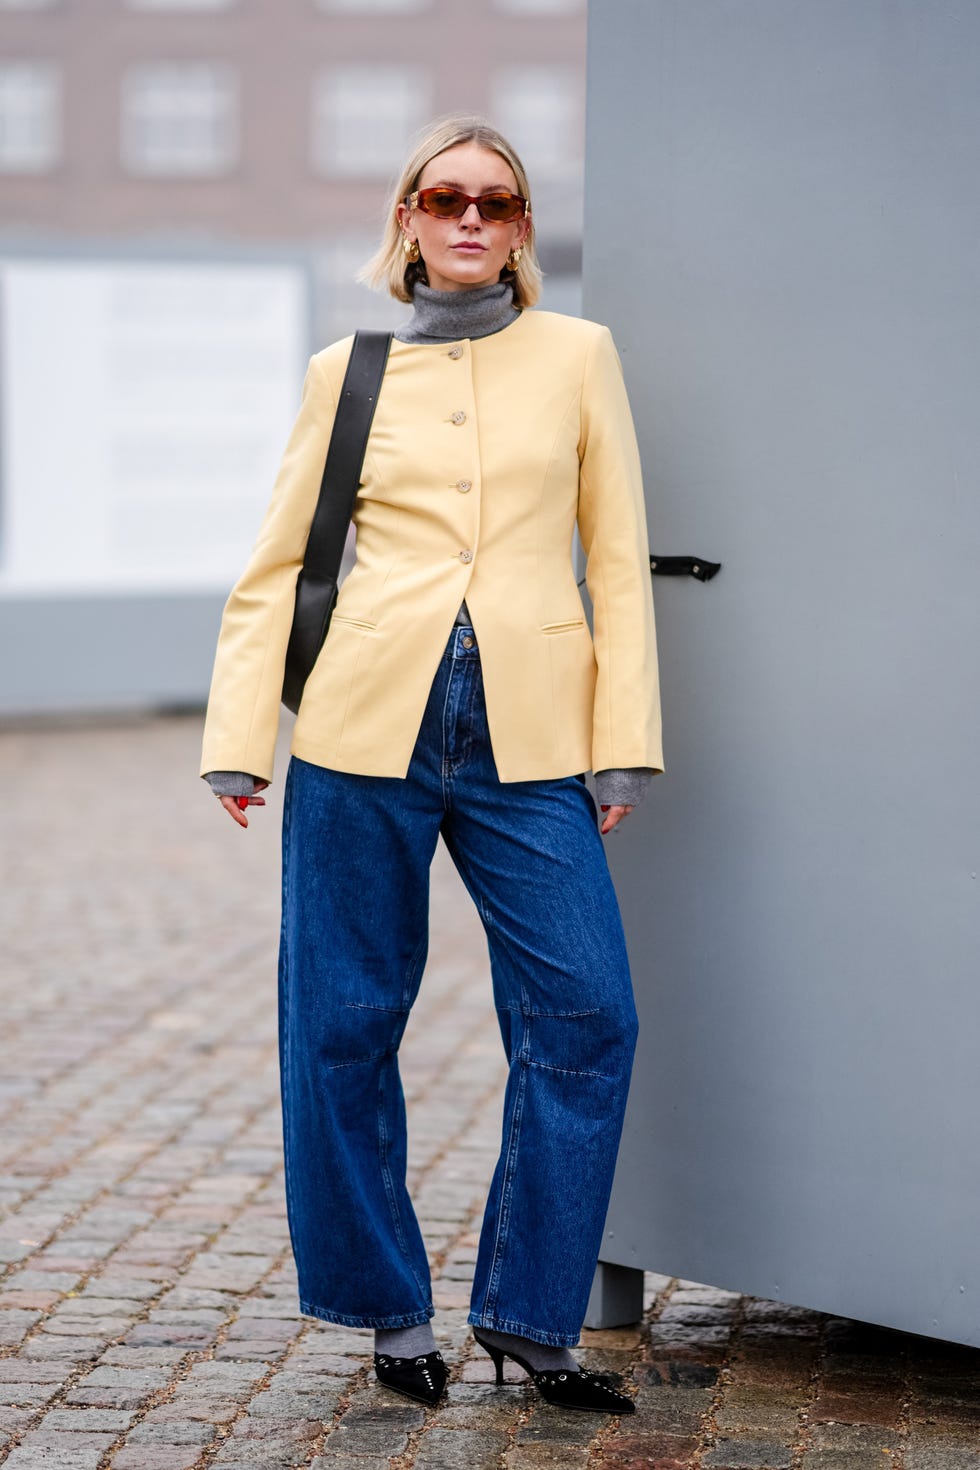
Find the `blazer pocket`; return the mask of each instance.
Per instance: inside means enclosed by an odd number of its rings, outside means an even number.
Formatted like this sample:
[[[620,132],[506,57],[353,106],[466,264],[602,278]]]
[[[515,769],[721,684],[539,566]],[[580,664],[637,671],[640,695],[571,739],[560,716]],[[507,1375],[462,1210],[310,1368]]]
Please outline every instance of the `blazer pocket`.
[[[376,631],[377,623],[334,613],[331,618],[331,626],[335,623],[347,625],[359,629],[367,631]]]
[[[551,623],[541,626],[541,632],[548,634],[560,633],[581,628],[584,626],[584,617],[574,619]]]

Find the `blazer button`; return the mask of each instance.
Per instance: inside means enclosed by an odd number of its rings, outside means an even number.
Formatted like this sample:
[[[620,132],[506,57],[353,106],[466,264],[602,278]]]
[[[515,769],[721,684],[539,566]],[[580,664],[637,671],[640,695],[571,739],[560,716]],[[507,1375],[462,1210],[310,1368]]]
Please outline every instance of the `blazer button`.
[[[472,487],[472,482],[466,479],[457,480],[455,487],[460,493],[466,493],[470,491]]]
[[[457,360],[461,358],[463,354],[462,346],[452,346],[447,355],[452,359]]]
[[[462,425],[466,420],[466,414],[462,411],[456,411],[451,416],[451,422],[455,425]]]
[[[471,562],[473,558],[473,552],[465,548],[458,553],[458,558],[462,563],[467,564]]]

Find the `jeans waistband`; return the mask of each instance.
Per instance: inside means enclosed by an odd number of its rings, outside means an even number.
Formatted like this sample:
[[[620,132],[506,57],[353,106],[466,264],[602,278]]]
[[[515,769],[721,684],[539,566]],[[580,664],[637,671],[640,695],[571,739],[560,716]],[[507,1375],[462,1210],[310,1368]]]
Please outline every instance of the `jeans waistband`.
[[[469,658],[479,657],[479,650],[475,633],[472,627],[464,624],[454,626],[449,638],[446,649],[446,656],[452,659]]]

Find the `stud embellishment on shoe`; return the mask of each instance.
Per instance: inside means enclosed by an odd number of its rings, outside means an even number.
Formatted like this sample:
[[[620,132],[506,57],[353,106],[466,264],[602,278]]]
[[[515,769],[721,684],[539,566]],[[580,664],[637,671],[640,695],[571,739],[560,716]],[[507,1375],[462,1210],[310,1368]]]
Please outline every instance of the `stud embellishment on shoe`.
[[[437,1350],[427,1355],[421,1355],[415,1359],[391,1359],[381,1354],[375,1354],[375,1372],[379,1382],[395,1391],[428,1404],[435,1404],[442,1396],[445,1391],[449,1375],[440,1352]]]
[[[633,1399],[617,1390],[613,1385],[622,1381],[618,1375],[593,1373],[586,1370],[536,1370],[518,1351],[499,1347],[485,1340],[478,1329],[474,1327],[474,1336],[478,1344],[490,1355],[496,1370],[496,1383],[498,1387],[504,1386],[503,1368],[505,1359],[510,1358],[521,1366],[547,1402],[565,1409],[620,1415],[634,1414],[637,1410]]]

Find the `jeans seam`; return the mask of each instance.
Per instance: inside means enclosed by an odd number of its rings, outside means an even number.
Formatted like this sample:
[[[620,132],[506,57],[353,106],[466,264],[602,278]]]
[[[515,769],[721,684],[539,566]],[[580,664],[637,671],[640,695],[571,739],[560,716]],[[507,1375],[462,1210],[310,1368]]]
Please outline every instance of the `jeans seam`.
[[[375,1062],[389,1054],[386,1047],[378,1051],[362,1056],[339,1062],[323,1063],[324,1071],[331,1071],[366,1065]]]
[[[368,1003],[349,1001],[341,1002],[346,1008],[371,1010],[394,1015],[405,1015],[405,1006],[392,1007],[382,1006]]]
[[[450,803],[450,797],[447,784],[449,777],[448,763],[447,720],[453,686],[453,678],[455,663],[454,658],[450,663],[446,686],[440,727],[441,737],[440,780],[444,808],[448,810]]]
[[[500,1205],[485,1293],[485,1309],[489,1314],[494,1311],[499,1279],[501,1259],[506,1238],[516,1165],[516,1157],[520,1136],[527,1076],[525,1067],[521,1066],[517,1086],[500,1194]],[[476,895],[476,902],[485,926],[494,928],[492,916],[486,906],[482,887],[476,883],[469,866],[458,849],[454,853],[454,859],[471,892]],[[525,1024],[521,1050],[519,1056],[521,1062],[526,1062],[528,1057],[527,997],[522,986],[522,1009],[516,1013],[523,1017]]]
[[[550,1019],[583,1019],[602,1014],[602,1007],[593,1007],[588,1009],[572,1011],[550,1011],[529,1007],[523,1013],[533,1018]]]
[[[566,1075],[587,1077],[610,1082],[616,1080],[610,1075],[584,1069],[561,1067],[535,1060],[529,1056],[525,1065]]]
[[[574,1347],[579,1343],[580,1333],[570,1334],[553,1333],[515,1319],[501,1318],[490,1312],[481,1312],[471,1311],[467,1319],[469,1324],[498,1332],[525,1337],[541,1344],[558,1347]]]
[[[474,901],[477,907],[482,921],[486,927],[496,928],[492,914],[485,904],[484,895],[481,888],[475,881],[473,873],[459,848],[455,845],[451,852],[452,858],[471,896],[475,894]]]
[[[372,1316],[354,1316],[319,1307],[308,1300],[300,1298],[300,1311],[304,1314],[339,1325],[380,1330],[395,1330],[399,1328],[420,1325],[431,1320],[434,1314],[431,1306],[412,1313],[386,1317],[382,1320]]]
[[[380,1165],[390,1212],[400,1250],[415,1280],[421,1297],[425,1298],[428,1294],[409,1252],[388,1159],[388,1139],[384,1111],[384,1094],[387,1080],[395,1057],[389,1052],[389,1066],[379,1068],[378,1131]]]
[[[491,1261],[487,1276],[486,1310],[493,1313],[496,1309],[496,1302],[503,1254],[509,1229],[511,1204],[517,1167],[517,1157],[520,1140],[527,1080],[526,1066],[520,1065],[519,1078],[500,1193],[500,1206]],[[522,1063],[526,1062],[527,1046],[527,1026],[518,1060]]]
[[[469,695],[465,709],[461,711],[463,728],[466,731],[459,759],[460,764],[468,760],[476,744],[473,729],[473,710],[476,704],[477,686],[477,680],[475,675],[469,678]],[[472,668],[472,658],[468,662]],[[480,672],[479,667],[476,672]]]
[[[420,974],[428,949],[428,932],[426,923],[425,930],[409,962],[406,972],[400,1013],[406,1016],[406,1021],[414,1003],[417,986],[421,978]]]

